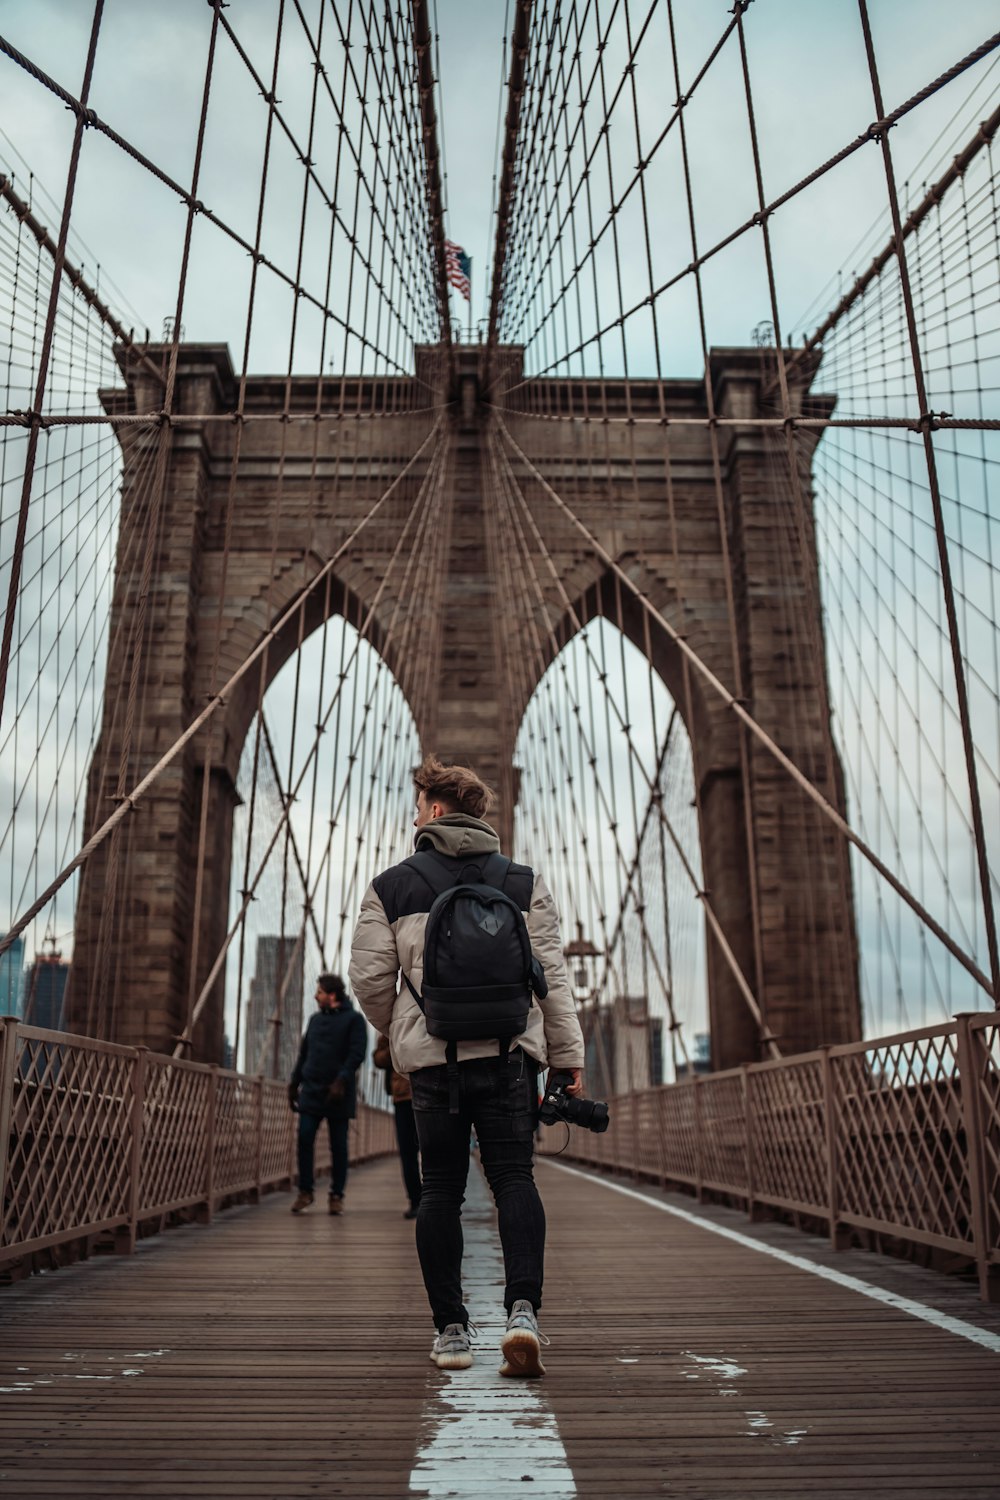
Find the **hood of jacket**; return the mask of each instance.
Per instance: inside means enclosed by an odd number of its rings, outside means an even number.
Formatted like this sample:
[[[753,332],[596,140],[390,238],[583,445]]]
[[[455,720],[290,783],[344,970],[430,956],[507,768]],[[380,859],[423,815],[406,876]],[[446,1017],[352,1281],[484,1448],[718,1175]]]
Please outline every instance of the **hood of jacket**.
[[[432,850],[448,857],[461,858],[498,852],[500,848],[499,838],[495,830],[484,821],[462,813],[444,814],[416,831],[414,843],[417,850],[424,848]]]
[[[345,996],[339,1006],[321,1007],[317,1006],[306,1022],[307,1027],[314,1022],[324,1024],[329,1020],[336,1018],[356,1009],[350,998]]]

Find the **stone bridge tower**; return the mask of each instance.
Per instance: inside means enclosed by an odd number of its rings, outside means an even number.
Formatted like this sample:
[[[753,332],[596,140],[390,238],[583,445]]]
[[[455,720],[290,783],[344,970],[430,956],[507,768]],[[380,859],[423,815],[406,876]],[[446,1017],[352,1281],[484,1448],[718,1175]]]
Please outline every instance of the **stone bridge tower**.
[[[132,728],[129,783],[143,776],[330,559],[393,478],[392,519],[410,504],[428,467],[420,452],[441,409],[449,446],[446,569],[437,621],[438,662],[412,709],[424,748],[469,761],[503,790],[497,827],[509,848],[517,786],[513,744],[526,701],[511,702],[500,651],[527,651],[528,622],[492,623],[504,600],[489,534],[487,455],[501,419],[489,403],[480,347],[419,351],[415,379],[381,380],[377,403],[404,414],[389,422],[343,420],[377,406],[369,380],[336,382],[340,411],[330,411],[314,378],[249,378],[239,434],[234,373],[224,345],[182,345],[169,465],[147,600],[148,674],[144,715]],[[758,721],[836,806],[843,808],[842,778],[830,731],[809,492],[809,448],[802,452],[804,507],[797,548],[775,545],[777,517],[788,513],[770,436],[738,419],[759,415],[771,377],[766,350],[714,350],[711,359],[722,492],[716,484],[703,378],[628,384],[607,379],[588,397],[587,382],[548,382],[542,401],[593,410],[594,418],[550,423],[527,413],[502,413],[512,469],[535,511],[562,585],[547,592],[549,657],[573,635],[573,621],[613,612],[614,577],[584,538],[543,499],[548,480],[571,499],[580,521],[724,683],[733,680],[733,622],[748,706]],[[840,840],[764,749],[751,741],[742,762],[736,717],[693,678],[685,685],[680,653],[668,634],[617,590],[621,628],[651,657],[687,722],[699,795],[704,882],[737,960],[754,983],[753,892],[758,906],[759,975],[767,1025],[785,1053],[860,1035],[856,945],[849,868]],[[128,906],[109,932],[104,894],[109,872],[106,844],[86,865],[77,917],[70,1023],[81,1029],[101,964],[113,964],[126,1000],[116,1017],[115,1040],[169,1051],[184,1022],[195,916],[192,884],[204,764],[209,764],[209,840],[196,981],[201,985],[227,931],[234,790],[241,750],[258,701],[260,677],[253,672],[157,782],[142,816],[127,820]],[[125,727],[120,706],[129,669],[129,625],[140,595],[151,447],[160,439],[157,427],[121,426],[124,486],[104,724],[90,779],[87,835],[110,811]],[[393,537],[388,522],[342,555],[325,605],[320,591],[270,644],[264,686],[330,610],[355,620],[376,598]],[[713,1062],[727,1067],[760,1056],[759,1038],[731,972],[708,941]],[[146,364],[124,359],[125,389],[103,393],[112,414],[158,410],[161,393]],[[378,601],[370,638],[399,678],[394,619],[420,601]],[[192,1056],[216,1060],[221,1056],[223,994],[220,980],[193,1040]],[[788,639],[789,599],[803,624],[798,641]],[[520,350],[499,351],[510,375],[519,369]],[[281,421],[281,412],[318,413],[314,421]],[[720,540],[720,492],[729,565]]]

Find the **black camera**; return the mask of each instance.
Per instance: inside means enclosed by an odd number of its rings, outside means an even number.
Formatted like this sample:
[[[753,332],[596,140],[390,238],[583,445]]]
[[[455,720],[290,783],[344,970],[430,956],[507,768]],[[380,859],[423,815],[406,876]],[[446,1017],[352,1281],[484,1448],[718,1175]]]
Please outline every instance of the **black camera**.
[[[578,1125],[595,1133],[603,1133],[609,1127],[609,1113],[607,1102],[582,1099],[566,1094],[566,1085],[572,1081],[572,1074],[565,1072],[550,1072],[539,1112],[539,1120],[546,1125],[552,1125],[558,1121]]]

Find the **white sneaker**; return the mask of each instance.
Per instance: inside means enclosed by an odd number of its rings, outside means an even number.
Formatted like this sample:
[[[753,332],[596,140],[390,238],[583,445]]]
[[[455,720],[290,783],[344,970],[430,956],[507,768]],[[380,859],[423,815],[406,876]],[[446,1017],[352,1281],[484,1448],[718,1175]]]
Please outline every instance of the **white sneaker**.
[[[452,1323],[436,1336],[433,1342],[429,1357],[440,1369],[459,1370],[471,1367],[473,1360],[468,1329],[459,1323]]]
[[[536,1378],[546,1373],[541,1360],[541,1345],[549,1345],[549,1340],[539,1332],[535,1311],[529,1300],[518,1300],[512,1305],[501,1346],[504,1361],[499,1372],[502,1376],[528,1378]]]

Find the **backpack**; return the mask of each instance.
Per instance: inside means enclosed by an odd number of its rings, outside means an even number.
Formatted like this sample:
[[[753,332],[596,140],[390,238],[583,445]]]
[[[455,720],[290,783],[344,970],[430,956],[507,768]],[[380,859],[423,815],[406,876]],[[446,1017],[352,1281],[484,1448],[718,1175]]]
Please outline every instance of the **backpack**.
[[[525,1031],[534,993],[543,999],[548,990],[542,966],[532,952],[525,919],[517,903],[502,890],[512,862],[498,853],[463,862],[422,850],[405,861],[435,893],[425,928],[423,963],[423,990],[420,994],[404,972],[404,980],[424,1014],[429,1035],[449,1043],[449,1055],[458,1041],[499,1039],[501,1055],[507,1054],[511,1039]]]

